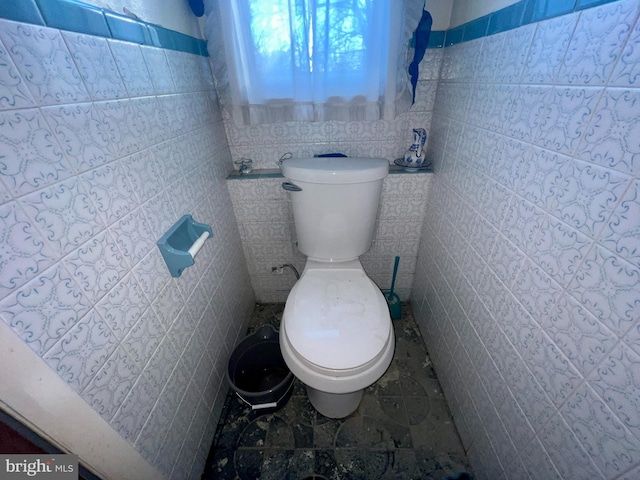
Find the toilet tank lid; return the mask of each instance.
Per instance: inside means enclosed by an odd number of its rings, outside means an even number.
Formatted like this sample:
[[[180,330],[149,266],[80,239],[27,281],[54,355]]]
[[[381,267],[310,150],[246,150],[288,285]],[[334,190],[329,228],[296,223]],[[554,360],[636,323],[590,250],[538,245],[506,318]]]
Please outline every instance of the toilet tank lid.
[[[288,179],[320,184],[350,184],[370,182],[385,178],[389,171],[389,164],[387,160],[379,158],[341,157],[313,157],[311,158],[294,158],[285,160],[282,165],[283,175]]]

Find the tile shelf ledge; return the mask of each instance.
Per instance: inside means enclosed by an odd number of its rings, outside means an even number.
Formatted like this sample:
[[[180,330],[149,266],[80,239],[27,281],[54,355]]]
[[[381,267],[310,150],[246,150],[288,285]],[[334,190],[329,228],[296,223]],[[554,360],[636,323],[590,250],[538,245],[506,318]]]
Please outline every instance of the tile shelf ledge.
[[[242,174],[237,170],[232,171],[227,177],[227,180],[251,180],[269,178],[284,178],[279,168],[271,168],[269,169],[255,169],[250,173],[246,174]],[[414,172],[408,172],[404,170],[404,168],[394,165],[390,165],[389,170],[389,175],[402,174],[400,175],[430,174],[434,173],[432,169],[424,169]]]

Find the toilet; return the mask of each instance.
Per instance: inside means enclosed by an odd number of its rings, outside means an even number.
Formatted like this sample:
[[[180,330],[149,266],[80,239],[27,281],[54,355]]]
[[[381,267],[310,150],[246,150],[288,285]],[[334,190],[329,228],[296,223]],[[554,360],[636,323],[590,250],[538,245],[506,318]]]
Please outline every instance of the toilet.
[[[288,159],[283,162],[284,188],[289,191],[299,250],[308,257],[304,271],[287,298],[280,329],[280,346],[284,360],[291,371],[306,387],[309,399],[318,412],[329,418],[343,418],[355,411],[360,403],[364,389],[376,382],[391,364],[395,346],[393,328],[386,300],[378,287],[366,274],[358,258],[370,248],[384,178],[388,175],[388,163],[385,159],[320,157],[303,159]]]

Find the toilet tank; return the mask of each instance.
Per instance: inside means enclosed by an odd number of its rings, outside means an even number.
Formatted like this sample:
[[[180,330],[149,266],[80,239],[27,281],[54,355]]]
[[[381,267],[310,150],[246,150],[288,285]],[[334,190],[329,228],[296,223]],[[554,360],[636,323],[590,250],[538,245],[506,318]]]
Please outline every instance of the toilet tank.
[[[299,250],[311,259],[322,261],[342,261],[354,259],[365,253],[370,247],[384,178],[388,175],[389,164],[387,160],[375,158],[329,157],[286,159],[282,165],[283,175],[289,183],[299,187],[300,191],[291,191],[291,201]]]

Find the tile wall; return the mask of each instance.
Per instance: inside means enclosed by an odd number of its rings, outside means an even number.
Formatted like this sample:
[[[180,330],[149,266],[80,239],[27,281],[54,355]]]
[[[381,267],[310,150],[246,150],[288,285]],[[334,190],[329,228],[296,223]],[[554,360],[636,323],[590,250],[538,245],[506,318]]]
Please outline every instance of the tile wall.
[[[337,122],[293,122],[248,126],[237,126],[223,113],[225,127],[233,160],[252,158],[255,169],[273,169],[281,156],[288,152],[297,157],[311,157],[317,154],[339,152],[351,156],[367,156],[385,158],[391,162],[401,157],[412,142],[414,128],[424,128],[429,132],[437,85],[437,81],[443,50],[439,48],[428,48],[421,64],[415,103],[408,112],[391,121]],[[293,264],[301,274],[306,258],[298,252],[295,243],[295,234],[288,196],[280,187],[283,179],[266,176],[257,179],[230,177],[228,183],[254,290],[259,302],[284,302],[296,278],[290,270],[285,269],[282,275],[273,274],[270,267],[287,263]],[[361,259],[368,274],[382,288],[390,288],[395,255],[401,257],[396,289],[403,300],[408,299],[413,281],[419,240],[431,175],[401,175],[390,175],[386,180],[372,247]]]
[[[639,0],[628,0],[599,6],[445,48],[428,149],[436,165],[411,297],[414,310],[478,479],[634,479],[640,477],[640,306],[640,48]]]
[[[232,163],[206,57],[0,19],[0,317],[38,356],[145,458],[168,478],[199,478],[227,390],[223,375],[228,356],[252,309],[254,299],[225,180]],[[179,279],[171,277],[154,242],[186,212],[213,227],[214,237],[206,242],[195,263]]]
[[[307,258],[298,251],[289,193],[282,189],[281,185],[284,180],[281,175],[250,179],[236,176],[230,176],[227,182],[235,215],[239,224],[240,234],[253,288],[258,301],[266,303],[284,302],[297,279],[291,269],[284,269],[282,274],[273,273],[272,267],[291,263],[301,275]],[[429,173],[397,173],[388,176],[385,180],[371,249],[360,258],[365,270],[381,289],[390,289],[395,256],[401,256],[395,290],[402,300],[408,300],[411,291],[430,183],[433,175]]]

